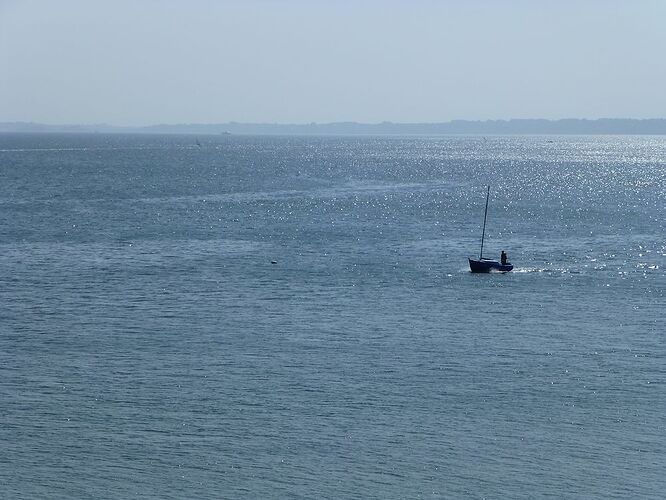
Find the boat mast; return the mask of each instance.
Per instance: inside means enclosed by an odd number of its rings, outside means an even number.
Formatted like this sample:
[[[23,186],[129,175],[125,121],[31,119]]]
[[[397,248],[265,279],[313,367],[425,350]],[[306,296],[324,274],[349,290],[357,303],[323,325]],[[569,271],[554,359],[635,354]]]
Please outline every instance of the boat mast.
[[[488,185],[487,191],[487,195],[485,208],[484,217],[483,229],[481,242],[480,257],[480,261],[482,258],[483,246],[485,234],[486,221],[487,215],[488,205],[489,195],[490,185]]]

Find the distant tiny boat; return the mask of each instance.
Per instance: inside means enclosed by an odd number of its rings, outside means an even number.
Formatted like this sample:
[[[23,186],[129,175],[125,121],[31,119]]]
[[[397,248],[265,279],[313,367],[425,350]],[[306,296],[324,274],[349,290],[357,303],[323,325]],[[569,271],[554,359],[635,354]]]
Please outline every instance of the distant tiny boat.
[[[511,271],[513,269],[513,265],[506,261],[506,254],[503,253],[502,262],[496,260],[484,258],[483,255],[483,247],[485,235],[485,231],[487,216],[490,186],[488,186],[484,217],[483,229],[482,233],[480,254],[479,259],[468,258],[471,273],[507,272]]]

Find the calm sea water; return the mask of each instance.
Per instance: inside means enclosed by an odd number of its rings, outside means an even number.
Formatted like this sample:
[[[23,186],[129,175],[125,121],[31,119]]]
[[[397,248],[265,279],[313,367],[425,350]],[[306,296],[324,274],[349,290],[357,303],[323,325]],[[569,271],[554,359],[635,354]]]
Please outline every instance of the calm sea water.
[[[430,137],[388,138],[200,136],[152,136],[0,135],[0,498],[663,498],[666,484],[666,137]],[[478,254],[486,185],[492,184],[485,254],[495,256],[504,248],[517,269],[509,274],[471,275],[465,259]]]

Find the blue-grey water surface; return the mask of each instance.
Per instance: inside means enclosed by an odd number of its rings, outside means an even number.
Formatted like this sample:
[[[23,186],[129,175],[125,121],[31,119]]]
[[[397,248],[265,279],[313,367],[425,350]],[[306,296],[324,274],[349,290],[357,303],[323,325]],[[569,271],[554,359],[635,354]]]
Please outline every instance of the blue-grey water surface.
[[[4,134],[0,138],[0,498],[663,498],[666,486],[666,137],[295,137],[200,136],[164,136]],[[472,275],[466,257],[478,255],[487,183],[491,191],[484,255],[497,257],[504,248],[517,268],[509,274]]]

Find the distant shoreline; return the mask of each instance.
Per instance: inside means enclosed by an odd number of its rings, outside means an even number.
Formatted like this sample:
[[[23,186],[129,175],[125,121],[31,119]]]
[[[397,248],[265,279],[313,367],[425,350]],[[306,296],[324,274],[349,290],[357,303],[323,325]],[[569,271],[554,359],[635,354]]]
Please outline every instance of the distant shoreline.
[[[297,124],[257,123],[245,123],[231,122],[215,124],[164,124],[145,126],[116,126],[103,124],[81,125],[52,125],[28,122],[8,122],[0,123],[0,133],[130,133],[141,134],[242,135],[666,135],[666,119],[636,119],[607,118],[594,120],[582,119],[561,119],[557,120],[535,119],[488,120],[484,121],[455,120],[437,123],[395,123],[391,122],[371,123],[344,122]]]

